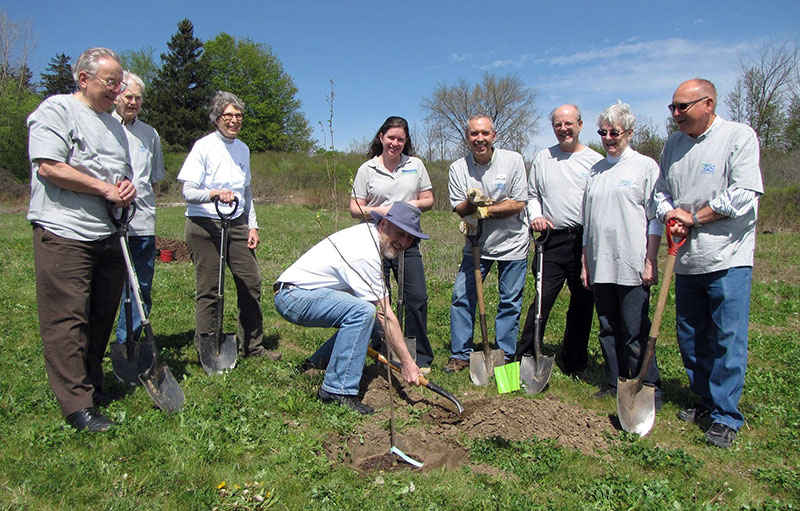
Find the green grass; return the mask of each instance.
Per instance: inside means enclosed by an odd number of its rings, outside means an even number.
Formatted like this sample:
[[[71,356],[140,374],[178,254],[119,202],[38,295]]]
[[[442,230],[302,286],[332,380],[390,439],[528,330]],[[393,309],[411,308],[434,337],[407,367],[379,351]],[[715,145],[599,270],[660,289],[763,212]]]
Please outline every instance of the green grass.
[[[325,331],[294,326],[281,319],[273,307],[269,287],[282,270],[322,237],[315,210],[297,206],[258,206],[262,244],[257,252],[264,282],[263,303],[265,334],[279,344],[285,358],[279,362],[243,359],[231,374],[208,378],[197,363],[192,345],[194,280],[192,264],[157,264],[151,317],[161,354],[187,394],[183,411],[169,415],[154,409],[146,392],[111,383],[124,397],[107,408],[107,414],[123,425],[106,434],[78,434],[65,424],[47,383],[38,331],[30,227],[22,214],[0,214],[0,425],[0,509],[26,510],[389,509],[545,509],[616,510],[797,509],[800,504],[800,315],[800,234],[759,234],[751,313],[750,364],[741,406],[748,419],[733,450],[706,447],[701,430],[678,422],[674,412],[693,403],[675,341],[673,296],[669,300],[658,342],[666,404],[649,436],[639,439],[620,432],[609,438],[609,450],[589,455],[534,438],[513,442],[491,437],[464,442],[470,449],[470,464],[455,470],[409,471],[361,474],[327,458],[323,444],[338,436],[354,434],[363,418],[339,408],[322,405],[313,397],[320,377],[299,373],[293,368],[325,339]],[[423,215],[423,228],[434,240],[422,243],[430,298],[429,330],[436,352],[432,379],[458,395],[481,392],[494,397],[493,389],[476,390],[464,374],[445,375],[440,371],[448,355],[450,291],[463,244],[453,213],[434,211]],[[569,380],[556,367],[545,395],[603,414],[615,414],[614,402],[590,398],[595,386]],[[158,235],[183,239],[183,208],[159,208]],[[544,349],[555,353],[564,327],[566,295],[562,293],[551,316]],[[590,346],[589,380],[598,385],[604,374],[595,328]],[[320,212],[319,219],[327,233],[353,223],[344,210]],[[494,271],[486,286],[487,311],[493,311],[498,299]],[[230,302],[225,315],[226,332],[235,329],[235,308]],[[525,310],[533,297],[533,279],[529,277],[525,293]],[[107,382],[113,381],[109,362]]]

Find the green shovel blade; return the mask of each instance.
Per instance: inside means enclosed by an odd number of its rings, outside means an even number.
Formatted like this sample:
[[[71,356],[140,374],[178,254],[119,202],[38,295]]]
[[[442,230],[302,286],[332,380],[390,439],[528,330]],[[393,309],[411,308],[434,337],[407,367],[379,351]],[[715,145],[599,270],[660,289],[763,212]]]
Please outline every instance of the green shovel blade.
[[[520,390],[520,364],[518,361],[494,367],[494,374],[499,394],[501,394]]]

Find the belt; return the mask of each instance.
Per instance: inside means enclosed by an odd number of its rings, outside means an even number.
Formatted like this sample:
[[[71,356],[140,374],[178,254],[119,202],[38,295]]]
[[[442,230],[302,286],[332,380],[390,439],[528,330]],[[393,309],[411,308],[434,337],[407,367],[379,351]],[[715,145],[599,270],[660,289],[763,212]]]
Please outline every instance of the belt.
[[[295,285],[290,283],[280,282],[275,282],[273,285],[273,294],[276,295],[282,290],[287,290],[292,289],[298,287]]]
[[[571,226],[566,228],[558,229],[552,229],[551,234],[583,234],[583,226]]]

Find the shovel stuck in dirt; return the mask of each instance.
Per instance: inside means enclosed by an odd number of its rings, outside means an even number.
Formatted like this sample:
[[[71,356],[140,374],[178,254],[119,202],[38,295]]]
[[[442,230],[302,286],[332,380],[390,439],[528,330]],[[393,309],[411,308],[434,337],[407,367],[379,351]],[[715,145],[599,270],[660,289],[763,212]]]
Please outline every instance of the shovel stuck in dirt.
[[[654,355],[655,347],[674,269],[677,251],[686,241],[685,236],[678,244],[673,240],[673,236],[668,232],[675,221],[670,221],[666,227],[668,246],[668,251],[663,279],[659,293],[658,299],[645,350],[645,354],[637,377],[633,379],[618,377],[617,394],[617,409],[620,422],[625,431],[644,436],[651,430],[655,419],[655,387],[649,384],[645,384],[644,380]]]
[[[505,364],[505,356],[503,350],[497,349],[492,350],[489,343],[482,278],[480,267],[480,251],[479,240],[481,233],[483,220],[478,220],[478,232],[473,236],[467,236],[472,246],[475,284],[479,311],[479,316],[483,350],[479,352],[470,352],[470,378],[475,385],[482,386],[488,385],[490,377],[494,374],[494,368]]]
[[[543,263],[543,246],[550,239],[551,229],[548,227],[543,236],[538,239],[534,238],[536,264],[535,281],[536,292],[535,299],[535,309],[533,338],[530,346],[520,346],[520,379],[525,385],[527,394],[538,394],[547,386],[551,374],[555,356],[546,356],[542,354],[541,331],[542,307],[541,303]],[[533,355],[526,353],[532,344]]]
[[[223,334],[225,262],[228,244],[230,220],[237,210],[239,202],[238,198],[234,197],[232,210],[228,213],[224,213],[220,210],[218,197],[214,202],[216,210],[221,221],[221,233],[219,266],[218,289],[216,308],[216,327],[214,332],[200,335],[199,350],[200,363],[207,374],[218,374],[232,370],[236,365],[238,353],[238,347],[236,335],[232,333]]]

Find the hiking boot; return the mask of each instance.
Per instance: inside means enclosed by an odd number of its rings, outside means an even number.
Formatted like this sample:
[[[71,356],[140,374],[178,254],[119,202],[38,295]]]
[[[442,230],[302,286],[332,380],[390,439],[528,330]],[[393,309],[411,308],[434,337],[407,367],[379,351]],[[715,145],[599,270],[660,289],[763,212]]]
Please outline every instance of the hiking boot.
[[[266,355],[270,360],[277,361],[282,358],[282,353],[279,351],[273,351],[267,350],[263,345],[259,345],[254,348],[248,350],[244,350],[240,351],[243,357],[260,357]]]
[[[447,365],[442,369],[446,373],[454,373],[462,370],[469,367],[469,361],[459,359],[455,358],[450,358]]]
[[[591,396],[597,398],[614,397],[618,396],[617,395],[617,391],[615,387],[607,386],[601,389],[597,392]]]
[[[676,414],[677,418],[685,422],[694,423],[698,423],[706,420],[710,416],[711,410],[700,404],[698,404],[693,407],[681,410]]]
[[[720,423],[713,423],[709,429],[705,434],[707,443],[722,448],[730,448],[733,444],[736,438],[737,434],[735,430],[724,424]]]
[[[353,410],[362,415],[366,415],[374,413],[374,409],[372,407],[361,402],[357,396],[330,393],[321,388],[318,391],[318,398],[324,403],[334,403],[341,406],[345,406]]]

